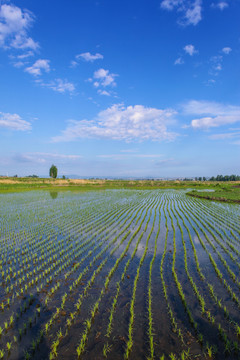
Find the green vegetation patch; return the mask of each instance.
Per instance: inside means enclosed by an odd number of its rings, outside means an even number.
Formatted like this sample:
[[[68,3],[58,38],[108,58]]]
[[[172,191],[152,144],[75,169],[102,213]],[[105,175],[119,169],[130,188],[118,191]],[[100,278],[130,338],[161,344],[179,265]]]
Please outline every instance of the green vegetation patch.
[[[201,198],[212,200],[228,202],[233,202],[240,203],[240,187],[239,183],[238,185],[227,184],[223,186],[221,186],[218,184],[215,185],[215,190],[214,192],[204,191],[198,192],[200,191],[194,190],[186,194],[188,195],[196,197]]]
[[[138,189],[142,190],[146,189],[188,189],[192,188],[197,189],[203,189],[210,188],[214,189],[217,183],[204,181],[191,181],[169,180],[155,180],[151,179],[141,180],[124,180],[116,179],[112,180],[106,179],[85,179],[87,180],[70,179],[34,178],[30,177],[20,178],[16,178],[0,178],[0,193],[45,189],[50,190],[74,190],[79,191],[83,190],[108,189]],[[224,186],[228,186],[228,183],[224,183]]]

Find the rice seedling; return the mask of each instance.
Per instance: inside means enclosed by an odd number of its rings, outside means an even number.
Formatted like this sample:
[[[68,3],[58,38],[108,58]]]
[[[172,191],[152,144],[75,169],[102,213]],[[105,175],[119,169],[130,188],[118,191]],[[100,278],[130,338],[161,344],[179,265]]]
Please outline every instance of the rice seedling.
[[[136,275],[134,280],[133,291],[131,300],[130,305],[130,316],[128,332],[128,341],[126,345],[126,350],[124,356],[125,359],[128,359],[133,345],[133,340],[132,336],[133,330],[133,325],[135,313],[134,312],[134,306],[135,302],[137,285],[139,277],[140,271],[140,269],[142,265],[147,253],[149,240],[153,231],[154,226],[156,217],[156,211],[155,214],[152,227],[148,236],[147,239],[144,252],[140,260]],[[147,228],[145,226],[145,232]],[[152,331],[152,327],[151,330]],[[151,333],[152,336],[152,332]]]
[[[212,359],[214,354],[213,349],[212,347],[208,345],[206,349],[208,357],[211,359]]]
[[[12,347],[12,342],[7,342],[6,345],[7,351],[10,352]]]
[[[236,330],[236,334],[240,339],[240,327],[237,323],[235,326]]]
[[[25,351],[24,358],[26,360],[30,360],[31,358],[31,356],[29,352],[27,351]]]

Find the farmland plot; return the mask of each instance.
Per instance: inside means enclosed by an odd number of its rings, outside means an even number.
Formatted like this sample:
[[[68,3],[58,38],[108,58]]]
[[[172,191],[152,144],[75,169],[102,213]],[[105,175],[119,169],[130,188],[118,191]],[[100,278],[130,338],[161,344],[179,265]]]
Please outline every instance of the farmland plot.
[[[34,192],[0,195],[0,359],[173,359],[238,359],[240,355],[240,210],[238,205],[220,204],[186,196],[183,191],[165,190],[106,190],[93,192]]]

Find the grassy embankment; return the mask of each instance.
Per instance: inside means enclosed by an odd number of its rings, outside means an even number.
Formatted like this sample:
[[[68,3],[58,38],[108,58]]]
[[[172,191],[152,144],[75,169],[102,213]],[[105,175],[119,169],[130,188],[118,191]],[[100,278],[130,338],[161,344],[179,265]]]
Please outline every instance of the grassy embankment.
[[[240,203],[240,183],[227,182],[227,183],[220,184],[222,183],[214,183],[214,185],[210,187],[212,188],[210,189],[214,189],[214,192],[201,191],[201,192],[194,190],[188,193],[188,195],[200,198],[211,200],[227,202]]]
[[[194,189],[187,194],[191,196],[213,200],[227,201],[240,203],[240,182],[211,182],[207,181],[203,182],[197,181],[181,181],[177,180],[175,181],[153,180],[116,180],[94,179],[65,179],[37,178],[13,178],[9,177],[7,178],[0,178],[0,193],[4,193],[44,189],[42,190],[57,191],[67,190],[84,191],[102,189],[102,190],[109,189],[177,189]],[[205,189],[211,189],[215,192],[205,192],[203,191],[199,192],[196,190],[203,190]]]

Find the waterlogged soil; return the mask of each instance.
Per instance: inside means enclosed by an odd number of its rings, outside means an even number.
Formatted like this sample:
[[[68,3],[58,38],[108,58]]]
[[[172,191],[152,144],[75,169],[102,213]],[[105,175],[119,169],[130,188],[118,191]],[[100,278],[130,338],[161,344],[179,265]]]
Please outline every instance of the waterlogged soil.
[[[18,360],[29,359],[43,360],[50,359],[115,359],[240,359],[240,206],[236,204],[222,204],[187,196],[184,190],[104,190],[83,192],[58,192],[36,191],[0,195],[0,359]]]

